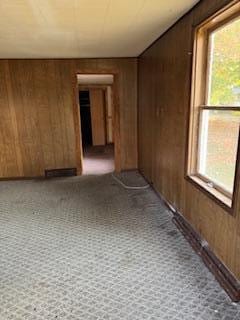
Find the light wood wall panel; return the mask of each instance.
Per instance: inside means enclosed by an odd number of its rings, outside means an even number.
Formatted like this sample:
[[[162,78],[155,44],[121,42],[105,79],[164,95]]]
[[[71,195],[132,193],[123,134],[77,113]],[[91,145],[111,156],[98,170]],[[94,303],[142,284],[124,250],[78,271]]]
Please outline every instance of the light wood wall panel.
[[[75,73],[80,72],[107,72],[115,72],[118,76],[120,124],[121,170],[137,168],[137,109],[136,105],[137,95],[137,59],[129,59],[75,59],[53,60],[0,60],[0,110],[1,114],[0,121],[0,177],[4,178],[11,177],[32,177],[44,175],[44,169],[68,167],[76,167],[76,155],[75,136],[73,116],[73,107],[76,99],[74,91],[75,81]]]
[[[106,123],[107,139],[107,143],[109,144],[114,142],[114,131],[113,124],[114,126],[113,119],[113,112],[114,114],[112,99],[112,88],[111,86],[107,86],[105,93],[106,109]]]
[[[139,57],[139,92],[138,96],[139,110],[139,168],[148,180],[152,182],[155,189],[171,204],[184,215],[192,225],[208,242],[214,252],[236,276],[240,279],[240,191],[237,197],[239,204],[234,216],[229,215],[218,205],[185,179],[185,165],[187,145],[188,119],[190,104],[190,96],[191,74],[193,43],[193,33],[194,27],[219,9],[230,2],[221,0],[203,0]]]
[[[90,105],[91,117],[92,137],[92,141],[94,146],[105,145],[106,143],[106,129],[105,108],[105,99],[104,95],[105,93],[103,89],[91,89],[89,90],[90,98]]]

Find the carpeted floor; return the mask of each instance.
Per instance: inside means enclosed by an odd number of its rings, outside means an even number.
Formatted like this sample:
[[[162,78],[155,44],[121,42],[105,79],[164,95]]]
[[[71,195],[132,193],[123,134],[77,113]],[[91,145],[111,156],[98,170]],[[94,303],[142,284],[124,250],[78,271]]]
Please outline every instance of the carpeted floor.
[[[51,320],[55,319],[68,320],[154,320],[158,319],[183,320],[210,320],[214,319],[235,320],[240,319],[240,305],[232,302],[218,284],[171,221],[171,215],[161,203],[152,190],[126,190],[121,186],[109,174],[100,176],[86,176],[42,181],[0,182],[0,320]],[[145,183],[139,175],[131,172],[120,176],[125,183],[140,185]]]

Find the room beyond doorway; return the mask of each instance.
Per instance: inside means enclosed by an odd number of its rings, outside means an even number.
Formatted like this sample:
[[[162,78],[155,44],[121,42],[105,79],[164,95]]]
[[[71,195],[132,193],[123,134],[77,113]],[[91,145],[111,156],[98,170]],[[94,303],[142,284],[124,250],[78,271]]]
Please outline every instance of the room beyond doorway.
[[[112,143],[111,145],[101,146],[89,146],[85,148],[83,155],[83,174],[87,175],[92,174],[98,174],[96,175],[109,173],[114,171],[114,147]]]
[[[115,170],[114,157],[114,114],[113,75],[77,75],[78,84],[81,132],[82,165],[82,174],[106,174]]]

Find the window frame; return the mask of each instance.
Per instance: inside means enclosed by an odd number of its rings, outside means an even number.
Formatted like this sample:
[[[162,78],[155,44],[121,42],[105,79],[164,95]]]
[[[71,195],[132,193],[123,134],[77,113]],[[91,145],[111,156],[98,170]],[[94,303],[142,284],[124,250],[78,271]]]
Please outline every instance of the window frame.
[[[240,106],[216,106],[208,105],[209,91],[210,87],[209,82],[210,59],[209,61],[211,47],[210,42],[210,38],[211,34],[231,22],[240,17],[240,3],[235,1],[216,13],[195,28],[194,33],[194,46],[192,70],[191,95],[191,104],[189,122],[188,143],[187,166],[186,179],[191,182],[212,199],[214,200],[226,210],[231,213],[233,213],[235,205],[236,191],[238,188],[238,183],[240,176],[240,167],[239,163],[240,159],[240,129],[239,131],[237,153],[233,191],[233,193],[231,193],[219,184],[199,172],[200,147],[202,120],[202,115],[204,110],[217,110],[240,111]]]

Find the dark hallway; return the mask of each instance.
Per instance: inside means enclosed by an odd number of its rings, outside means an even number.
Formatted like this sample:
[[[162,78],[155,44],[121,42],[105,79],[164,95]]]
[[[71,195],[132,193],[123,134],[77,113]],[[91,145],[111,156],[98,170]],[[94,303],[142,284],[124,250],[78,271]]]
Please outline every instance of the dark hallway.
[[[82,141],[83,150],[85,151],[86,147],[92,146],[92,132],[91,119],[90,102],[89,91],[87,90],[80,90],[79,93],[79,99],[80,109],[81,121]]]

